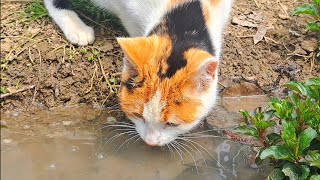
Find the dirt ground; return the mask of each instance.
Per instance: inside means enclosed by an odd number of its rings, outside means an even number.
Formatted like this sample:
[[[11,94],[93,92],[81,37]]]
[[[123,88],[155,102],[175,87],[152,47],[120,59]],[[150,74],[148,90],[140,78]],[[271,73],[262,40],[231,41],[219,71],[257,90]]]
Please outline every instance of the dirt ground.
[[[117,101],[117,92],[119,87],[122,63],[122,54],[114,37],[125,35],[118,28],[107,22],[100,22],[93,17],[82,14],[81,18],[95,29],[96,39],[93,45],[82,47],[76,47],[67,42],[58,27],[47,17],[34,21],[27,21],[20,13],[24,13],[27,3],[1,2],[1,112],[15,109],[48,108],[85,104],[95,107],[100,107],[114,105]],[[303,81],[311,77],[320,77],[320,60],[319,54],[320,49],[317,44],[320,38],[319,34],[304,31],[308,17],[294,17],[290,16],[291,11],[301,3],[290,0],[280,0],[276,1],[266,0],[253,1],[241,0],[236,0],[230,22],[225,31],[225,39],[220,69],[220,76],[221,92],[238,82],[243,80],[253,82],[266,93],[279,92],[283,84],[292,80]],[[261,41],[255,44],[253,38],[260,27],[268,32]]]

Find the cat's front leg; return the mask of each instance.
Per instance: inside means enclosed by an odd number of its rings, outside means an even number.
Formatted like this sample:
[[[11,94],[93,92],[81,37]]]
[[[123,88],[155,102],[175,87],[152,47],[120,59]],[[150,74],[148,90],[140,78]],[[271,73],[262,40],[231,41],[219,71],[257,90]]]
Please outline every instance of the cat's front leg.
[[[46,8],[48,9],[49,14],[61,29],[66,37],[72,44],[81,45],[85,45],[92,44],[94,41],[95,37],[93,28],[90,27],[85,24],[78,16],[75,12],[70,9],[70,0],[44,0]]]

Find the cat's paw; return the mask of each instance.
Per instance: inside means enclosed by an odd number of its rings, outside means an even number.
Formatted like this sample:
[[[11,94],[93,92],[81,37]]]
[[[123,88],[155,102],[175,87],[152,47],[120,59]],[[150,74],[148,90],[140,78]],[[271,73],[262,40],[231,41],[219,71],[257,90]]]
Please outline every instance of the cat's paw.
[[[65,33],[66,37],[71,43],[76,45],[83,46],[93,43],[95,39],[94,32],[93,28],[83,24],[79,25],[76,25],[72,27],[68,27],[70,28]]]

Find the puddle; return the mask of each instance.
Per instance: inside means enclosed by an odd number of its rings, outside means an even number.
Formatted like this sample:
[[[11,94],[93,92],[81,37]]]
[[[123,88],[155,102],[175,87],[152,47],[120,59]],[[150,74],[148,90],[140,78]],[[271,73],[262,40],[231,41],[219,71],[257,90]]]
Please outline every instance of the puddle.
[[[145,143],[132,138],[128,140],[131,136],[121,136],[113,141],[106,144],[107,138],[117,134],[110,133],[111,129],[105,129],[101,131],[96,130],[109,119],[120,118],[116,116],[111,117],[109,112],[82,107],[56,109],[51,111],[21,112],[9,112],[2,114],[1,120],[7,124],[8,129],[1,129],[1,180],[33,180],[37,179],[46,180],[70,180],[107,179],[132,180],[136,179],[173,180],[213,179],[217,180],[230,179],[265,179],[268,169],[264,166],[257,168],[252,162],[254,154],[249,147],[230,141],[222,137],[199,138],[191,139],[197,142],[192,145],[185,142],[185,150],[173,153],[165,147],[149,147]],[[217,127],[228,127],[235,126],[240,119],[234,107],[240,107],[235,101],[240,102],[241,107],[242,97],[236,98],[222,98],[213,115],[208,118],[208,123]],[[218,132],[210,132],[210,136],[217,136]],[[251,98],[254,102],[258,99]],[[245,104],[251,104],[248,100]],[[225,105],[229,103],[234,106]],[[225,110],[230,107],[230,111]],[[184,158],[182,163],[181,156]]]

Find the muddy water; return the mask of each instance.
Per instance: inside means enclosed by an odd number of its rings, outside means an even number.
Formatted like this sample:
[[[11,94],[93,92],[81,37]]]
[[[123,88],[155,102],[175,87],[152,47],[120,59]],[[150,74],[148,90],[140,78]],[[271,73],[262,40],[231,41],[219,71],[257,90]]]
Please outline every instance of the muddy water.
[[[267,170],[265,166],[257,167],[251,162],[254,155],[250,148],[228,140],[222,137],[195,138],[193,145],[186,143],[185,148],[180,151],[173,153],[166,148],[150,147],[134,138],[126,142],[131,136],[121,136],[113,141],[107,143],[105,142],[117,133],[110,133],[111,129],[106,128],[100,131],[96,130],[96,126],[90,126],[85,119],[90,118],[90,124],[96,120],[106,119],[105,114],[84,108],[63,108],[48,112],[39,111],[26,116],[22,113],[15,114],[13,119],[10,113],[1,117],[6,121],[9,128],[1,130],[1,180],[8,180],[52,180],[65,180],[111,179],[122,180],[139,179],[165,180],[222,179],[263,179]],[[10,126],[10,122],[14,121],[25,122],[39,117],[52,121],[56,120],[55,123],[34,124]],[[222,106],[215,112],[216,118],[233,121],[234,116]],[[206,134],[213,136],[220,135],[214,131]],[[95,114],[94,119],[88,113]],[[78,125],[85,121],[85,125]],[[200,130],[204,130],[209,127],[204,127]],[[65,112],[70,112],[67,117]],[[218,122],[217,119],[211,122]]]

